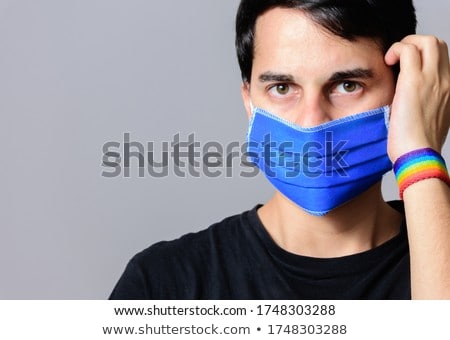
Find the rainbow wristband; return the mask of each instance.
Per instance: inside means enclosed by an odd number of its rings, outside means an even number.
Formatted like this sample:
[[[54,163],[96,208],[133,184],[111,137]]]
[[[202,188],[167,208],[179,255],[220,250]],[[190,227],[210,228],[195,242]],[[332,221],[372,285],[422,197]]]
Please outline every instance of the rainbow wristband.
[[[431,148],[425,148],[412,151],[398,158],[394,164],[394,171],[400,191],[400,198],[403,199],[403,194],[406,188],[413,184],[426,179],[435,178],[440,179],[450,186],[450,180],[446,165],[444,160],[440,154]]]

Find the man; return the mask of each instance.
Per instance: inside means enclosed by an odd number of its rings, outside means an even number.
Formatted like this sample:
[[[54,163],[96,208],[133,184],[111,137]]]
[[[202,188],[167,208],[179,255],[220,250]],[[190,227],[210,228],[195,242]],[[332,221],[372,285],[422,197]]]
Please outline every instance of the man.
[[[436,38],[415,35],[415,14],[411,0],[353,0],[320,1],[304,0],[242,0],[238,12],[236,45],[243,79],[242,94],[249,120],[249,155],[275,186],[276,192],[268,202],[240,215],[230,217],[198,233],[186,235],[175,241],[158,243],[138,254],[130,262],[111,295],[110,299],[377,299],[450,298],[450,181],[440,154],[450,123],[450,71],[447,45]],[[382,201],[380,177],[392,167],[393,162],[404,203]]]

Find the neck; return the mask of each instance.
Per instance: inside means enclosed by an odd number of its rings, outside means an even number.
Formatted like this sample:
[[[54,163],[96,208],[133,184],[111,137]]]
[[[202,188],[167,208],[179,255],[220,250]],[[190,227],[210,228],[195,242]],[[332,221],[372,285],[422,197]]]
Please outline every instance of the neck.
[[[381,192],[381,181],[353,200],[321,217],[310,215],[291,201],[278,192],[262,207],[258,210],[258,214],[263,224],[275,242],[286,251],[299,255],[322,258],[339,257],[359,253],[373,248],[385,242],[398,234],[402,219],[401,215],[384,202]]]

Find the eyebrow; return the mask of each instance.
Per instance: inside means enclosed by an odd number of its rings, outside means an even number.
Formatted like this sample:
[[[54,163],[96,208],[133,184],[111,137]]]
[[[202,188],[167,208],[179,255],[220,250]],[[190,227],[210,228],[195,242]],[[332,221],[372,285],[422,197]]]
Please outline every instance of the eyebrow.
[[[259,81],[264,82],[270,82],[274,81],[281,82],[292,82],[294,81],[294,77],[292,75],[286,74],[278,74],[271,72],[265,72],[259,76]]]
[[[357,68],[356,69],[337,72],[332,75],[329,80],[331,82],[336,82],[354,78],[363,79],[370,79],[374,77],[374,73],[371,69],[367,69]]]
[[[342,81],[348,79],[356,78],[361,79],[369,79],[374,77],[374,72],[370,69],[357,68],[355,69],[336,72],[329,78],[329,82],[333,82]],[[289,74],[282,74],[274,73],[269,71],[264,73],[259,76],[259,82],[293,82],[295,78]]]

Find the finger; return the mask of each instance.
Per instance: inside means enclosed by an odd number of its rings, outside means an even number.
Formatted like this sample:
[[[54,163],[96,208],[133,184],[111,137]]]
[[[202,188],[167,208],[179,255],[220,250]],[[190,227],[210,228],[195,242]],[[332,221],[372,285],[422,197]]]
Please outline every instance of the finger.
[[[422,65],[423,71],[427,73],[437,72],[446,72],[448,68],[448,64],[449,60],[448,55],[448,50],[447,46],[445,42],[433,36],[412,35],[405,37],[402,41],[403,43],[415,45],[420,52],[421,57],[422,61]]]
[[[398,63],[400,59],[399,51],[400,47],[398,45],[402,44],[398,42],[396,43],[394,43],[388,50],[385,55],[385,61],[387,65],[392,66]]]
[[[408,72],[411,76],[411,72],[420,72],[422,68],[422,61],[420,52],[416,45],[402,42],[399,42],[392,45],[385,55],[385,60],[386,64],[392,66],[400,62],[400,70],[408,70]]]
[[[443,40],[439,40],[440,46],[440,69],[441,69],[445,72],[449,73],[450,71],[450,60],[448,47],[447,43]]]

